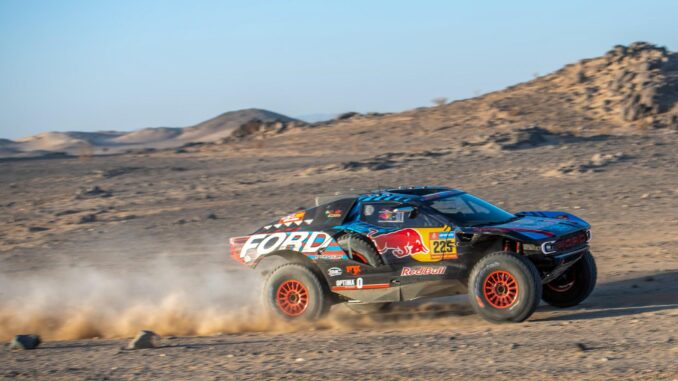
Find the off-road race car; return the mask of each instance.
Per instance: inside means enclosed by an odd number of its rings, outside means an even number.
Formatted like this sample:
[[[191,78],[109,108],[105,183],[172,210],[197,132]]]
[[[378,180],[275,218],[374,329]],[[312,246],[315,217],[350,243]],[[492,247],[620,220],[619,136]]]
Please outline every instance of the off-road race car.
[[[268,273],[263,290],[264,303],[271,313],[286,319],[316,320],[326,314],[333,304],[345,302],[355,311],[374,312],[386,309],[393,303],[421,298],[467,293],[474,310],[484,318],[496,322],[519,322],[528,318],[542,300],[553,306],[566,307],[577,305],[589,296],[596,283],[596,264],[589,250],[590,224],[572,214],[555,211],[530,211],[513,214],[463,191],[444,187],[412,187],[380,190],[361,194],[338,196],[316,200],[317,207],[298,211],[262,227],[249,236],[230,238],[231,255],[237,262],[254,267],[274,257],[285,262]]]

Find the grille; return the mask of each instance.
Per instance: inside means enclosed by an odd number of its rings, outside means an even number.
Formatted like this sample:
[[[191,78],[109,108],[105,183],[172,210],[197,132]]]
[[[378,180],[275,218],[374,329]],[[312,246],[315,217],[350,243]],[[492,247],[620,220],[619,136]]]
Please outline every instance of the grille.
[[[555,242],[554,247],[556,251],[565,251],[580,246],[584,245],[587,241],[587,236],[585,231],[579,231],[560,239]]]

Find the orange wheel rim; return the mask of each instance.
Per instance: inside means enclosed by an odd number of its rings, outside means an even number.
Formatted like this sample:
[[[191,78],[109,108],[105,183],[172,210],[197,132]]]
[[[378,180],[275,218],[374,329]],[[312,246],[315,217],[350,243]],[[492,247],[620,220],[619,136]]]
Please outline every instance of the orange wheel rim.
[[[305,311],[308,306],[309,300],[309,295],[308,290],[303,283],[296,280],[287,280],[278,287],[276,294],[276,303],[280,311],[284,314],[292,317],[301,315]]]
[[[494,271],[487,276],[483,284],[483,292],[486,300],[492,307],[502,309],[510,307],[515,304],[518,298],[518,283],[515,278],[511,273],[504,271]]]

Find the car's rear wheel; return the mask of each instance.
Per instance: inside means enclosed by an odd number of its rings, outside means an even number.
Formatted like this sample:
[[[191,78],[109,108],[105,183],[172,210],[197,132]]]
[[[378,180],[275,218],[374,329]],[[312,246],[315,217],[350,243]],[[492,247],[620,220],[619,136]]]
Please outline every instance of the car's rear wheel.
[[[584,301],[590,295],[594,288],[597,280],[597,267],[594,259],[590,252],[586,252],[577,262],[560,276],[547,284],[543,285],[543,292],[542,297],[545,302],[551,305],[562,308],[575,306]]]
[[[539,273],[533,263],[523,257],[507,252],[499,252],[485,256],[474,266],[469,277],[469,297],[471,305],[480,316],[489,321],[496,322],[521,322],[528,318],[535,310],[540,302],[542,290]]]
[[[299,264],[285,264],[273,270],[267,278],[264,289],[264,304],[270,313],[274,316],[288,320],[304,320],[311,321],[319,319],[328,312],[331,306],[331,301],[319,279],[310,268]]]
[[[338,238],[337,241],[341,248],[350,255],[352,260],[376,267],[384,264],[383,260],[375,248],[366,238],[356,235],[347,234]],[[388,311],[393,303],[383,302],[385,303],[347,303],[348,308],[357,313],[366,314],[384,312]]]

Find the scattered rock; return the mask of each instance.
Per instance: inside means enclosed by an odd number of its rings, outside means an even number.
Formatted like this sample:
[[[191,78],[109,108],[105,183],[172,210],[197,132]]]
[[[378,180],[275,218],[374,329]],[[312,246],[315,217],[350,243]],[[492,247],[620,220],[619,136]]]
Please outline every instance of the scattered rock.
[[[579,343],[575,343],[575,346],[579,351],[584,352],[589,350],[592,348],[589,348],[585,343],[577,342]]]
[[[182,225],[187,223],[188,221],[184,219],[179,219],[175,221],[174,220],[174,224],[178,225]]]
[[[281,120],[263,121],[259,119],[254,119],[244,123],[237,128],[233,130],[229,137],[222,139],[221,143],[227,143],[233,141],[237,141],[256,136],[263,136],[281,133],[291,128],[306,125],[301,122],[290,122]]]
[[[31,226],[27,228],[27,231],[30,233],[41,232],[49,230],[49,228],[38,226]]]
[[[547,171],[543,173],[546,176],[575,175],[583,173],[600,172],[606,167],[611,164],[630,159],[630,158],[622,153],[610,154],[603,154],[597,153],[592,156],[590,160],[582,164],[577,164],[571,161],[562,164],[554,170]]]
[[[119,176],[127,174],[137,170],[141,169],[141,167],[118,167],[120,168],[116,168],[107,170],[100,170],[94,171],[94,173],[103,178],[110,178]]]
[[[66,215],[75,214],[81,212],[81,210],[73,209],[69,209],[61,211],[60,211],[54,214],[55,217],[65,216]]]
[[[505,132],[498,132],[481,138],[475,141],[463,141],[461,146],[482,146],[485,148],[495,147],[502,150],[515,150],[528,149],[546,145],[556,145],[564,142],[577,140],[577,138],[570,134],[557,134],[535,125],[529,127],[521,128]]]
[[[156,342],[159,336],[152,331],[148,330],[141,330],[137,335],[128,345],[128,349],[139,349],[156,348]]]
[[[520,345],[516,343],[513,343],[509,345],[509,349],[512,350],[518,348]]]
[[[97,218],[96,214],[87,214],[82,216],[81,216],[77,223],[80,224],[86,224],[95,222],[97,219]]]
[[[206,219],[210,220],[214,220],[218,219],[218,216],[213,212],[211,212],[206,215]]]
[[[10,349],[14,349],[29,350],[35,349],[42,343],[40,336],[32,334],[22,334],[14,337],[10,344]]]
[[[76,198],[80,199],[85,198],[103,197],[103,198],[112,196],[112,192],[108,190],[103,189],[98,186],[94,186],[89,188],[82,188],[76,192]]]

